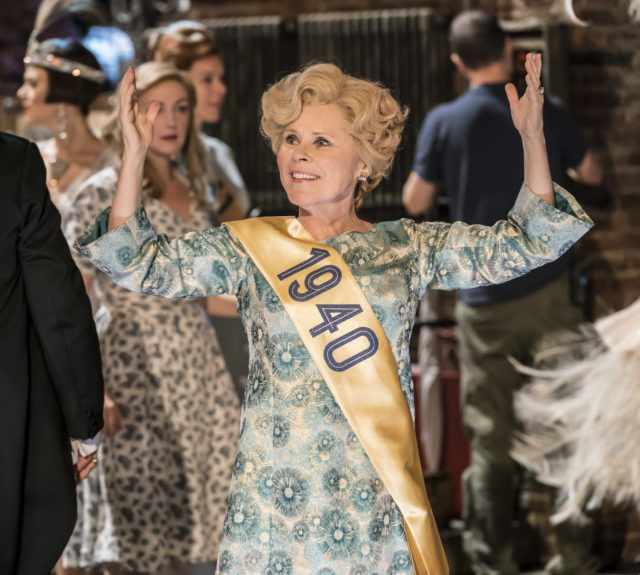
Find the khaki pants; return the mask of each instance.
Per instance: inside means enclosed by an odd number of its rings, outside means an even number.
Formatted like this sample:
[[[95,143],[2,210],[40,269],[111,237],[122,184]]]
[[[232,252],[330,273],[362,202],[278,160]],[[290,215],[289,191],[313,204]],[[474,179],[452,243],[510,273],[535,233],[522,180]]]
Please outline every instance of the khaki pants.
[[[563,276],[529,295],[502,303],[471,307],[458,302],[456,313],[458,325],[461,380],[461,404],[463,421],[470,442],[471,461],[463,476],[463,518],[465,522],[464,546],[476,575],[512,575],[519,572],[513,557],[513,534],[512,523],[515,501],[516,465],[509,455],[515,425],[512,394],[523,384],[523,378],[510,364],[507,357],[512,356],[524,364],[531,364],[531,351],[544,334],[561,329],[573,329],[583,319],[580,310],[570,302],[568,279]],[[563,523],[555,527],[559,554],[547,568],[550,573],[566,575],[587,575],[586,566],[591,540],[591,527]]]

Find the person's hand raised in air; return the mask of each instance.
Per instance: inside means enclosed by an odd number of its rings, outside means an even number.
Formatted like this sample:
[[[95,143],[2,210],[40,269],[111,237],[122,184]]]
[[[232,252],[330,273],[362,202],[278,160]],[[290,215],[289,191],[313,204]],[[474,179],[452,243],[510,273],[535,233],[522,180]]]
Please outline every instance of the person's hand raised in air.
[[[504,87],[509,101],[513,123],[523,139],[536,138],[542,136],[543,120],[542,112],[543,104],[543,96],[541,92],[540,76],[542,67],[541,54],[528,53],[525,62],[525,66],[527,73],[525,78],[526,84],[526,91],[520,99],[513,83],[509,83]]]
[[[132,152],[139,156],[144,156],[153,138],[153,124],[161,108],[161,103],[153,101],[146,108],[141,110],[137,95],[134,70],[131,66],[125,74],[122,80],[119,93],[121,112],[120,116],[125,153]]]
[[[134,69],[130,67],[122,79],[119,91],[120,118],[124,150],[117,189],[113,203],[108,225],[109,230],[114,229],[126,221],[136,210],[142,199],[142,187],[145,157],[148,149],[153,139],[153,125],[161,109],[161,104],[156,101],[148,103],[142,111],[137,96]]]

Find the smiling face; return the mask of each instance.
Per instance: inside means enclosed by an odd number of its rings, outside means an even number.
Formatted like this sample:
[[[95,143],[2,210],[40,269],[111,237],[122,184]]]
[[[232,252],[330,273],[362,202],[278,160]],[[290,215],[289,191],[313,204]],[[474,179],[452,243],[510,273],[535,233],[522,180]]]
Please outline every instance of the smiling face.
[[[49,89],[49,77],[45,69],[34,66],[27,66],[23,76],[23,84],[16,93],[21,102],[25,120],[28,124],[35,125],[47,125],[54,121],[58,112],[56,104],[47,103],[46,100]]]
[[[140,110],[144,112],[148,109],[152,102],[156,101],[161,104],[160,111],[154,124],[154,133],[149,152],[158,156],[170,158],[183,148],[188,134],[191,112],[186,88],[179,82],[175,80],[167,80],[158,84],[141,94],[139,101]]]
[[[277,160],[281,181],[290,201],[303,210],[316,214],[320,211],[351,210],[353,196],[359,175],[364,171],[365,165],[359,156],[356,142],[350,133],[349,126],[340,107],[334,104],[312,104],[304,106],[299,117],[285,128],[283,135],[283,139],[277,154]]]
[[[197,123],[216,123],[220,120],[222,108],[227,90],[224,80],[224,65],[220,57],[215,55],[195,60],[191,66],[188,73],[195,88],[197,103],[195,111],[195,118]]]

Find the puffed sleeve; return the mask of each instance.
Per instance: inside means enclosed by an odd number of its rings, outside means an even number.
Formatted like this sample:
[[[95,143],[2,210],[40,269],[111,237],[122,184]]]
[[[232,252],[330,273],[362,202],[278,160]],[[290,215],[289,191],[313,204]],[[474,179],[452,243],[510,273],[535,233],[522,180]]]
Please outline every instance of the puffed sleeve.
[[[29,144],[22,173],[21,194],[24,223],[19,237],[19,251],[24,273],[24,280],[30,311],[70,436],[83,439],[93,437],[103,426],[102,415],[103,385],[99,345],[88,299],[79,273],[71,257],[60,227],[60,215],[50,200],[46,186],[44,165],[34,144]]]
[[[415,237],[421,293],[428,288],[453,290],[502,283],[522,275],[537,267],[554,260],[564,253],[593,226],[593,222],[576,201],[566,190],[554,184],[555,207],[544,201],[523,185],[515,204],[509,213],[507,219],[498,222],[492,226],[470,225],[460,222],[452,223],[431,223],[417,224]]]
[[[238,295],[245,284],[247,255],[239,242],[226,226],[211,228],[201,232],[192,232],[171,240],[165,234],[157,234],[151,225],[143,206],[136,211],[122,226],[108,232],[108,221],[110,208],[101,213],[92,224],[77,240],[75,248],[118,284],[134,292],[170,298],[202,297],[212,295],[229,294]]]

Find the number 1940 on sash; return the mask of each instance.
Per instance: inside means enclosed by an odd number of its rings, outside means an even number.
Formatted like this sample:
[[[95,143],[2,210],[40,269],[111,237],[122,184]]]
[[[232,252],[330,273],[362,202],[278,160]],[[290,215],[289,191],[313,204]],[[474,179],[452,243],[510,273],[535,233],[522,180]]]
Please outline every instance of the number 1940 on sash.
[[[372,329],[363,324],[346,332],[342,323],[363,313],[363,307],[357,303],[316,303],[315,307],[318,313],[318,323],[308,330],[313,339],[323,333],[336,334],[324,347],[323,356],[327,366],[333,371],[342,372],[374,355],[379,347],[378,338]],[[278,274],[278,280],[283,281],[308,269],[302,283],[296,279],[289,284],[288,292],[295,305],[310,302],[315,298],[332,290],[336,300],[340,302],[340,286],[343,281],[342,272],[338,267],[332,264],[326,264],[319,267],[313,267],[330,256],[330,251],[312,247],[309,258]]]

